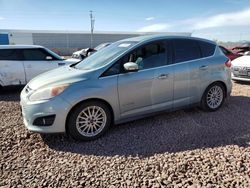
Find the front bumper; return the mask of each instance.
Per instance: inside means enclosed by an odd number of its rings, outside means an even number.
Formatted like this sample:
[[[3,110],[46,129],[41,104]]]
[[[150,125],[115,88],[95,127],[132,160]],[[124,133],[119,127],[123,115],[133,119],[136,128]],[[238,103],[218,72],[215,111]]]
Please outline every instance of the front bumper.
[[[65,132],[65,128],[67,115],[70,109],[71,109],[71,105],[66,101],[58,96],[53,98],[49,100],[37,102],[31,102],[25,95],[21,94],[21,99],[20,104],[21,106],[23,119],[24,123],[28,130],[35,132],[44,133],[61,133]],[[49,116],[51,115],[55,115],[55,118],[53,124],[48,126],[44,126],[34,125],[34,120],[40,117]]]
[[[250,82],[250,76],[249,78],[245,77],[239,77],[232,75],[232,80],[241,81],[246,81]]]
[[[250,67],[245,67],[235,66],[233,67],[232,68],[232,75],[231,73],[232,80],[241,81],[250,81]]]

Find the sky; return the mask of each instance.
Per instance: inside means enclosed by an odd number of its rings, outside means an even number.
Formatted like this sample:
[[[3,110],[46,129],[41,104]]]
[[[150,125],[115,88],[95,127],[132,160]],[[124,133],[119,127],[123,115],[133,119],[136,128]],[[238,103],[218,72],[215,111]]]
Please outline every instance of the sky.
[[[75,0],[0,0],[0,29],[26,29],[45,30],[86,31],[90,31],[90,20],[89,11],[92,10],[95,20],[94,31],[144,32],[192,32],[194,37],[195,36],[222,41],[229,41],[250,40],[250,0],[166,0]]]

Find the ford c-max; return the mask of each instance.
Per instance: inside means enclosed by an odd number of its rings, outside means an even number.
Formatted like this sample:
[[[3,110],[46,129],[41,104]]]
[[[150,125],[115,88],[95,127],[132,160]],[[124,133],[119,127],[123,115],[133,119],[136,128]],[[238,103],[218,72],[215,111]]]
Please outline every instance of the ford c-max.
[[[66,66],[44,73],[30,81],[25,87],[21,93],[21,104],[24,123],[29,130],[42,133],[53,133],[66,132],[70,134],[73,138],[81,140],[89,140],[94,139],[102,135],[112,123],[116,124],[140,118],[162,111],[170,111],[190,106],[197,105],[208,111],[214,111],[220,108],[226,97],[230,95],[232,85],[231,84],[230,60],[224,55],[220,49],[214,42],[203,39],[190,37],[162,36],[143,36],[119,41],[114,43],[102,50],[85,59],[79,63]]]

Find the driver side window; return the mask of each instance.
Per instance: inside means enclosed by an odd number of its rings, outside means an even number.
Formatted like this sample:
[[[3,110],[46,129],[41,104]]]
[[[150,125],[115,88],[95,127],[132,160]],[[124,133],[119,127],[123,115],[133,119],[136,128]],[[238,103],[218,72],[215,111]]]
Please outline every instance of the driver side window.
[[[138,49],[137,49],[129,55],[129,62],[134,62],[139,65],[138,66],[140,70],[153,68],[162,66],[166,65],[167,61],[166,51],[166,47],[164,42],[156,42],[154,43],[148,44]]]
[[[139,70],[141,70],[153,68],[162,66],[167,65],[167,52],[165,42],[152,42],[154,43],[147,44],[134,50],[128,54],[123,57],[105,72],[104,72],[102,76],[108,76],[115,75],[120,73],[124,73],[126,72],[124,69],[123,65],[128,62],[133,62],[137,64],[138,64]]]

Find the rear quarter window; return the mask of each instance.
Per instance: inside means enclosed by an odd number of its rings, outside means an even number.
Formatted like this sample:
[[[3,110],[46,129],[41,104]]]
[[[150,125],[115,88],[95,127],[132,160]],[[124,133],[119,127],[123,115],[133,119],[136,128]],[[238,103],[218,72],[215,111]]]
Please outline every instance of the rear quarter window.
[[[202,57],[208,57],[213,55],[214,54],[216,45],[214,44],[202,41],[198,41],[201,51]]]

